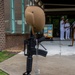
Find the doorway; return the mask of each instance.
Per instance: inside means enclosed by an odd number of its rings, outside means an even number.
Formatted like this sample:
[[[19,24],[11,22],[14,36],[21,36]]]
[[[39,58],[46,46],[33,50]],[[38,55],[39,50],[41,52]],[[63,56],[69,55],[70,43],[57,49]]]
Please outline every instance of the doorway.
[[[60,35],[60,18],[59,17],[56,17],[52,18],[53,30],[53,37],[59,37]]]

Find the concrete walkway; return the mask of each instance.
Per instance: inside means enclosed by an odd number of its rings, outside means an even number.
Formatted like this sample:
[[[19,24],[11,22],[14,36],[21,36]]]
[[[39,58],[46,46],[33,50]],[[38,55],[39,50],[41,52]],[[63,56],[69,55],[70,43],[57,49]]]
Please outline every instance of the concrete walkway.
[[[67,45],[71,44],[71,41],[51,41],[45,42],[45,41],[41,43],[44,47],[45,45],[45,49],[46,47],[48,52],[47,57],[45,57],[39,56],[38,59],[38,66],[40,73],[40,75],[75,75],[75,43],[74,46],[70,47]],[[7,60],[3,61],[5,62],[0,63],[0,69],[1,69],[6,72],[10,75],[22,75],[26,70],[26,56],[22,55],[25,53],[22,52],[12,57]],[[33,66],[32,70],[31,75],[37,75],[35,74],[36,64],[36,56],[33,56]],[[42,49],[44,48],[40,46],[41,50]]]

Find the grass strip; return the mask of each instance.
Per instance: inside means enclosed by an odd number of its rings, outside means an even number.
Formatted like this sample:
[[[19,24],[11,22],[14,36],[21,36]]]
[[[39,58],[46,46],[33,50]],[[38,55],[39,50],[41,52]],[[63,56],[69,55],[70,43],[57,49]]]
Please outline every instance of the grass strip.
[[[0,69],[0,75],[10,75],[8,74]]]
[[[5,51],[0,51],[0,62],[2,62],[7,59],[15,55],[16,53]]]

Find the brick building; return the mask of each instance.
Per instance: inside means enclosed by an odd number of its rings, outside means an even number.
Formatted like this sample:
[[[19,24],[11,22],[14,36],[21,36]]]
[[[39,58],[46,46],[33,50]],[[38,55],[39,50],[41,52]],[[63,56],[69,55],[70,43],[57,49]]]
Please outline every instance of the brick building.
[[[0,0],[0,50],[4,49],[5,47],[5,29],[4,16],[4,0]]]
[[[24,16],[25,5],[26,5],[28,0],[0,0],[0,50],[4,50],[4,49],[12,47],[17,46],[23,45],[24,38],[25,40],[29,35],[28,36],[29,32],[29,28],[30,29],[28,25],[27,27]],[[75,18],[75,2],[74,0],[70,2],[69,1],[66,3],[64,3],[64,0],[61,0],[61,2],[58,0],[55,1],[51,0],[53,1],[47,0],[35,0],[34,4],[35,2],[35,6],[36,5],[40,6],[45,12],[46,16],[46,23],[54,23],[56,19],[57,21],[58,19],[58,25],[56,28],[54,25],[54,30],[56,30],[58,29],[59,25],[60,18],[63,14],[64,15],[71,20],[74,20]],[[55,34],[56,31],[54,31]],[[54,35],[55,37],[57,36],[55,35]]]
[[[0,50],[4,50],[4,49],[13,47],[18,46],[18,47],[22,45],[23,45],[24,39],[27,38],[29,31],[28,29],[30,28],[27,26],[23,26],[25,25],[24,12],[23,14],[24,10],[24,0],[20,1],[22,0],[0,0]]]

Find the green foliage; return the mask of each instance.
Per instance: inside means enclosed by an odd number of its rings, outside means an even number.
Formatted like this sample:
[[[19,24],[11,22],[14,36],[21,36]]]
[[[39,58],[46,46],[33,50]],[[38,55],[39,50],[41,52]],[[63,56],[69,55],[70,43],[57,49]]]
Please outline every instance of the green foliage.
[[[72,24],[75,20],[75,19],[69,19],[69,23]]]

